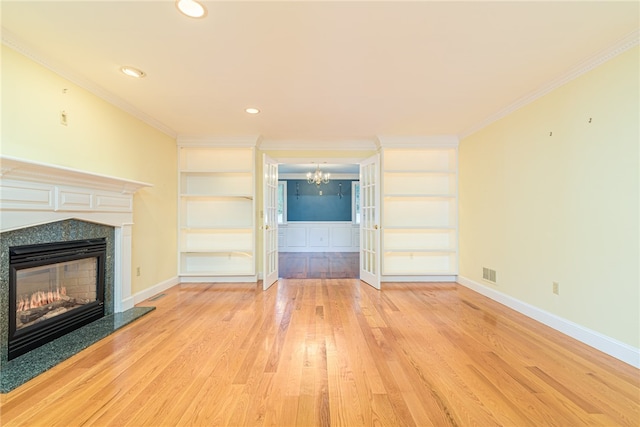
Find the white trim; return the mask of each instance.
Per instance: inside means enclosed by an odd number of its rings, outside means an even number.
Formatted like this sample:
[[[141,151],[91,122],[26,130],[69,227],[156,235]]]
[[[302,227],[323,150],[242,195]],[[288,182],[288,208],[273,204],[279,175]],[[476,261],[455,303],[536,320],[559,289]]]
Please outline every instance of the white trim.
[[[34,182],[49,184],[55,183],[56,186],[67,185],[103,190],[123,194],[132,194],[144,187],[152,187],[153,185],[148,183],[100,174],[80,170],[66,167],[27,160],[9,156],[2,155],[0,158],[0,178],[5,179]]]
[[[403,283],[412,282],[427,283],[442,282],[453,283],[457,281],[457,275],[423,275],[419,276],[403,275],[384,275],[380,278],[382,283],[389,282],[399,282]]]
[[[197,146],[223,148],[240,148],[255,147],[260,143],[261,137],[260,135],[237,136],[191,136],[179,135],[176,141],[178,146]]]
[[[276,157],[270,156],[281,165],[310,164],[317,164],[348,165],[358,165],[366,159],[360,158],[326,157],[328,158],[308,157],[295,158],[283,157]],[[307,151],[306,149],[304,150],[297,150],[300,151]]]
[[[2,27],[2,43],[42,66],[59,75],[67,80],[120,109],[170,137],[175,138],[177,133],[165,124],[148,115],[112,93],[105,90],[94,83],[69,71],[63,66],[57,63],[42,52],[38,52],[30,46],[28,47],[14,35]]]
[[[620,341],[584,327],[580,325],[536,307],[462,276],[458,276],[458,283],[516,311],[528,317],[546,325],[585,344],[605,353],[634,367],[640,368],[640,350]]]
[[[125,264],[130,269],[131,262],[125,263],[123,259],[126,243],[123,236],[123,227],[114,227],[114,255],[113,298],[114,313],[122,312],[126,310],[124,307],[129,305],[128,301],[125,304],[125,299],[123,295],[123,272],[125,269]]]
[[[283,225],[287,224],[287,196],[288,184],[286,180],[287,179],[281,179],[279,175],[279,177],[277,185],[278,190],[277,194],[279,197],[279,192],[280,186],[282,183],[284,187],[283,202],[283,220],[282,222],[278,221],[278,225]]]
[[[179,278],[176,275],[175,277],[168,279],[134,294],[130,299],[133,303],[131,307],[136,304],[138,304],[168,289],[179,284],[180,282]]]
[[[331,173],[330,178],[331,181],[346,180],[359,180],[359,174],[357,173],[349,174],[351,173],[341,173],[337,174]],[[279,174],[279,178],[281,181],[286,180],[307,180],[307,175],[304,173],[286,173],[282,174]]]
[[[459,143],[459,139],[457,135],[441,135],[419,136],[386,136],[380,135],[376,137],[380,148],[401,148],[442,147],[457,147]]]
[[[358,187],[358,194],[360,189],[360,185],[359,176],[357,181],[351,181],[351,201],[352,205],[351,214],[352,219],[351,220],[352,224],[359,227],[360,223],[360,218],[356,216],[361,213],[356,212],[357,205],[359,204],[359,200],[356,200],[356,187]]]
[[[630,49],[638,45],[640,30],[636,30],[631,33],[613,45],[601,51],[575,66],[567,72],[545,84],[534,91],[518,99],[506,107],[493,114],[477,124],[465,130],[459,134],[459,138],[463,139],[480,130],[494,122],[537,100],[538,99],[612,59]]]
[[[120,258],[113,258],[116,260],[115,264],[120,264],[120,274],[119,278],[120,286],[116,286],[120,295],[119,299],[114,301],[114,312],[123,312],[133,307],[131,300],[131,282],[132,260],[132,222],[124,223],[120,227],[116,227],[116,236],[120,236],[119,240],[116,246],[120,246],[119,250]],[[119,282],[116,279],[115,283]]]
[[[121,300],[120,305],[120,309],[113,311],[116,313],[127,311],[135,306],[135,301],[133,296],[131,296]]]
[[[375,140],[302,140],[262,140],[258,148],[262,151],[274,150],[293,151],[297,151],[301,150],[306,151],[373,151],[377,149]]]

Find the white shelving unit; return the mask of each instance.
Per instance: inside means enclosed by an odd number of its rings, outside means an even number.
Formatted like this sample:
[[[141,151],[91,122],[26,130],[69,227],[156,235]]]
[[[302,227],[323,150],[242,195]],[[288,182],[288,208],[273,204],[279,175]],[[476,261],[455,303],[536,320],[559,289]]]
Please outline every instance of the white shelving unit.
[[[223,280],[256,280],[255,227],[255,149],[251,147],[233,148],[201,144],[184,144],[179,146],[179,265],[181,281],[215,281],[215,276],[222,276]]]
[[[452,276],[457,274],[458,245],[457,216],[457,146],[441,146],[443,147],[411,148],[382,148],[382,272],[383,276]]]

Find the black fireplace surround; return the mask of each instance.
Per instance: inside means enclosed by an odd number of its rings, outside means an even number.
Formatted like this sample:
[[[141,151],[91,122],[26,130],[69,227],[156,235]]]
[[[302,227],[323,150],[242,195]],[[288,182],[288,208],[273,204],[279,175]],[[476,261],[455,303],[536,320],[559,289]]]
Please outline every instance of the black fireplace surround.
[[[107,253],[107,243],[105,238],[97,238],[9,247],[9,302],[8,361],[87,324],[104,317],[105,273]],[[78,284],[78,279],[68,279],[74,276],[82,276],[82,284]],[[25,295],[26,288],[30,291]]]

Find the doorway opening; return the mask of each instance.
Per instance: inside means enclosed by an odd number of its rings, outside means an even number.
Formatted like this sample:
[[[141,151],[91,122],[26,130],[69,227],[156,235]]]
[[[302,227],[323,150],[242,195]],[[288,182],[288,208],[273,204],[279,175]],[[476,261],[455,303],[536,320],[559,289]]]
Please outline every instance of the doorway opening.
[[[347,163],[309,162],[284,163],[278,164],[278,246],[279,278],[359,278],[360,233],[359,226],[360,213],[359,206],[359,164]],[[323,175],[329,174],[329,179],[321,182],[309,182],[308,174],[313,175],[319,169]]]

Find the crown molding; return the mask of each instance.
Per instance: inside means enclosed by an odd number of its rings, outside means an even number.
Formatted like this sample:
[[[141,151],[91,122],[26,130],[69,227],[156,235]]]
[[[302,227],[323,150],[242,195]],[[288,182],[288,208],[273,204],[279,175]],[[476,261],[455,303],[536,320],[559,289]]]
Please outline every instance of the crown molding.
[[[4,28],[1,28],[2,38],[2,44],[16,51],[26,57],[100,98],[129,114],[161,132],[175,139],[177,135],[174,130],[157,120],[141,111],[117,96],[88,80],[75,74],[42,53],[30,47],[28,47],[15,36]]]
[[[457,147],[459,142],[458,135],[441,135],[419,136],[386,136],[378,135],[377,140],[380,148],[409,148],[432,147]]]
[[[480,130],[498,120],[529,104],[586,73],[609,61],[639,44],[640,36],[640,30],[636,30],[609,47],[601,51],[575,66],[567,72],[530,93],[520,98],[508,106],[488,117],[479,123],[467,129],[458,135],[461,140]]]
[[[369,140],[365,139],[361,140],[307,140],[302,139],[298,140],[262,140],[258,148],[262,151],[373,151],[377,150],[376,142],[373,139]]]
[[[255,147],[261,142],[261,135],[250,135],[248,136],[178,136],[176,140],[178,146],[206,146],[229,147]]]

